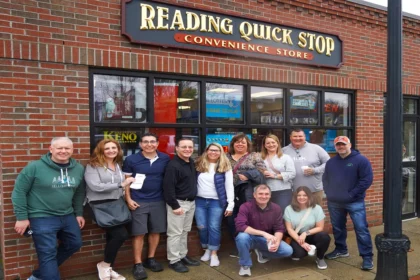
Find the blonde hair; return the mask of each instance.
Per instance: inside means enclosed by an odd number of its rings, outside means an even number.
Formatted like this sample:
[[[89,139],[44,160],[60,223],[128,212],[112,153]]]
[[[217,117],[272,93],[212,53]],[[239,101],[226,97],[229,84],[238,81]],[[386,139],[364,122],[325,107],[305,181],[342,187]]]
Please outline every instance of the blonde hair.
[[[277,136],[273,134],[268,134],[263,138],[261,150],[261,156],[263,160],[268,156],[268,152],[266,148],[265,147],[265,142],[267,138],[270,138],[274,140],[278,144],[277,151],[276,155],[277,153],[278,158],[282,157],[283,153],[281,147],[280,142]]]
[[[196,168],[197,171],[202,173],[209,172],[209,167],[210,163],[207,156],[208,155],[208,151],[211,146],[217,147],[220,151],[220,156],[216,164],[217,168],[216,172],[223,173],[224,173],[232,169],[230,162],[225,154],[223,149],[221,145],[217,143],[210,143],[200,157],[196,160],[195,164]]]

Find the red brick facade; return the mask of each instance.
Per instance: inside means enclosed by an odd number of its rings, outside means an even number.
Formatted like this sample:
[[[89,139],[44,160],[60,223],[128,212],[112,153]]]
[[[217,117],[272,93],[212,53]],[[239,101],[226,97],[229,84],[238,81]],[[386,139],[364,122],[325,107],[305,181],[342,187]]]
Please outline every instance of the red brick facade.
[[[344,65],[339,69],[330,69],[208,53],[132,44],[121,34],[121,0],[88,1],[84,0],[65,1],[51,0],[38,1],[32,0],[1,0],[0,5],[0,142],[0,181],[2,210],[0,219],[1,239],[5,279],[26,278],[38,263],[31,239],[18,237],[13,230],[15,220],[10,198],[16,176],[29,161],[37,159],[46,152],[52,137],[66,135],[75,141],[75,157],[85,163],[90,154],[88,67],[101,67],[208,76],[230,79],[256,80],[292,84],[348,89],[356,91],[356,134],[357,148],[372,161],[374,172],[374,183],[367,193],[368,222],[373,226],[382,223],[383,152],[383,95],[386,90],[386,53],[387,49],[386,12],[342,0],[292,0],[174,1],[166,2],[280,24],[310,29],[328,33],[339,34],[344,43]],[[83,248],[61,268],[63,277],[92,273],[96,270],[95,265],[101,259],[104,242],[103,231],[88,220],[83,233]],[[403,94],[417,95],[420,91],[418,80],[420,73],[420,60],[418,53],[420,46],[420,19],[404,18]],[[122,248],[128,253],[119,255],[117,266],[130,266],[132,261],[130,243]],[[165,237],[158,249],[158,257],[165,258]],[[194,231],[190,237],[197,246],[191,249],[198,253],[198,238]]]

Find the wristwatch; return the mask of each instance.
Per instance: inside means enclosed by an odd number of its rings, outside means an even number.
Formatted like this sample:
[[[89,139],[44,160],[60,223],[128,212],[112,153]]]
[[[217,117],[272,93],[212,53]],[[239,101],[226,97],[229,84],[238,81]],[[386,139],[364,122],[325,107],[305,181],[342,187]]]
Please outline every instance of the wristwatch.
[[[310,231],[308,230],[305,232],[307,237],[308,236],[310,235]]]

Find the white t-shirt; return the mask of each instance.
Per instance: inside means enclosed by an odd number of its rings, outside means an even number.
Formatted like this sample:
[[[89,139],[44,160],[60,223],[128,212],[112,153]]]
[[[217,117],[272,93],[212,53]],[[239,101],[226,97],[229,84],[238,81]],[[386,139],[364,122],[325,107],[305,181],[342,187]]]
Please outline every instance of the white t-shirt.
[[[213,199],[219,199],[217,193],[214,180],[216,163],[210,163],[209,168],[209,172],[201,173],[198,178],[197,192],[197,196],[204,198]],[[225,173],[225,186],[227,198],[228,205],[226,210],[232,211],[234,207],[234,196],[233,175],[232,170],[230,170]]]

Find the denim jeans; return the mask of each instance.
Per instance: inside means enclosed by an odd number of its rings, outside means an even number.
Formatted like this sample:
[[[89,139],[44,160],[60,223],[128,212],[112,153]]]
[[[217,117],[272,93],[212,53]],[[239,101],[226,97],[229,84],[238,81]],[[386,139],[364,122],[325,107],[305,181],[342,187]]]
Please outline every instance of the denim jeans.
[[[368,227],[366,216],[365,202],[361,201],[350,203],[337,203],[328,201],[328,208],[333,228],[333,233],[335,241],[336,250],[343,252],[348,250],[346,242],[347,234],[346,224],[347,220],[347,214],[349,214],[353,223],[358,245],[359,255],[363,257],[371,257],[373,256],[371,236]]]
[[[251,235],[244,232],[240,232],[236,238],[236,244],[239,254],[239,264],[242,266],[252,266],[252,260],[250,254],[250,249],[258,249],[262,253],[264,257],[273,258],[279,258],[291,256],[293,252],[292,247],[283,241],[282,240],[279,247],[276,252],[268,252],[267,241],[264,237],[255,235]]]
[[[58,267],[68,259],[72,255],[80,249],[82,245],[81,232],[79,225],[73,213],[65,216],[55,216],[36,218],[30,218],[30,225],[33,232],[32,236],[37,254],[39,264],[39,268],[33,271],[33,275],[38,278],[52,280],[60,280],[60,273]],[[57,239],[61,240],[59,245],[57,248]]]
[[[220,246],[221,234],[221,226],[222,218],[224,213],[224,209],[220,205],[219,201],[215,199],[208,199],[197,197],[195,201],[196,201],[196,206],[195,215],[196,223],[199,233],[200,242],[203,248],[207,248],[213,251],[215,250],[219,250]]]
[[[283,213],[286,207],[291,204],[292,196],[293,194],[291,189],[285,189],[287,190],[274,191],[272,192],[271,197],[271,202],[275,203],[280,206]]]

